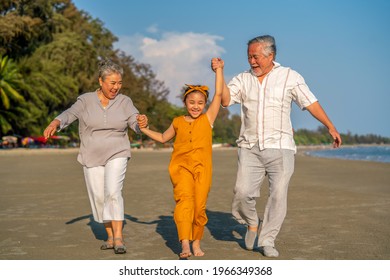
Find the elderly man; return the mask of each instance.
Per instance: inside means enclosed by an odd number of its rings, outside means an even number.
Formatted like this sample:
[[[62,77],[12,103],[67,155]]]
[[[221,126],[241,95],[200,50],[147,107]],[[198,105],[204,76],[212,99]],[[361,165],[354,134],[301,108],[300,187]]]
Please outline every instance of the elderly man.
[[[293,137],[293,130],[290,117],[291,111],[291,105],[293,101],[302,109],[306,109],[318,120],[327,127],[332,138],[334,147],[339,147],[342,141],[338,132],[300,74],[275,62],[276,50],[275,39],[271,36],[265,35],[249,40],[247,52],[250,70],[236,75],[224,88],[222,99],[222,106],[228,106],[234,104],[241,104],[241,130],[237,142],[239,149],[238,170],[232,206],[232,214],[239,222],[248,226],[245,238],[245,245],[248,250],[253,250],[256,237],[258,237],[258,246],[266,257],[278,257],[279,253],[275,247],[275,240],[280,230],[287,211],[287,195],[289,182],[294,170],[294,160],[296,149]],[[265,208],[263,220],[261,224],[256,210],[256,198],[260,196],[260,187],[266,175],[268,176],[270,194]],[[219,68],[218,60],[212,60],[212,69]]]

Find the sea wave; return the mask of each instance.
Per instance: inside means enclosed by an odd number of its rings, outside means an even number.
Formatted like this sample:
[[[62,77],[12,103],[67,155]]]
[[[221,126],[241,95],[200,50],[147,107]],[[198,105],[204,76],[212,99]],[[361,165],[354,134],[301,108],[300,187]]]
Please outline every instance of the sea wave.
[[[351,147],[344,147],[336,149],[331,149],[315,150],[307,151],[306,154],[317,157],[332,158],[336,158],[350,160],[372,161],[377,162],[383,162],[390,163],[390,146],[355,146]]]

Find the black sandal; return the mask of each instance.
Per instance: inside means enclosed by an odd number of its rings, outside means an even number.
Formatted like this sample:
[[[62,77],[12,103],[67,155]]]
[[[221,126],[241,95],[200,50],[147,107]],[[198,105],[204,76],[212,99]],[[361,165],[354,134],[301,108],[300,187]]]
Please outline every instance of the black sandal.
[[[101,246],[100,248],[101,250],[105,250],[114,249],[114,241],[113,237],[109,237]]]
[[[122,244],[123,245],[114,245],[114,250],[115,254],[122,254],[126,253],[127,248],[126,247],[123,242],[122,238],[114,238],[114,242],[116,240],[120,240]]]

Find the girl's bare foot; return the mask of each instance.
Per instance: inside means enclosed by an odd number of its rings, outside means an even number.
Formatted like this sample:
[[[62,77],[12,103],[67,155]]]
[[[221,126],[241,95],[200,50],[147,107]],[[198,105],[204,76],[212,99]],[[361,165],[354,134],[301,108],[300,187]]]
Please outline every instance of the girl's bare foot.
[[[187,258],[191,256],[192,254],[190,248],[189,240],[182,240],[181,242],[182,248],[182,252],[179,254],[180,258]]]
[[[192,244],[192,248],[194,253],[194,257],[195,256],[199,257],[204,256],[205,253],[204,253],[200,247],[200,240],[194,240]]]

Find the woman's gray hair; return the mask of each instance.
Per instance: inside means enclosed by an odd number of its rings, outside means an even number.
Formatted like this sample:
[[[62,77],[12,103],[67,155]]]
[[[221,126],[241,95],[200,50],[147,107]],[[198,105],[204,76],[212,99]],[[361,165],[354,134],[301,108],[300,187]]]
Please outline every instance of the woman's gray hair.
[[[121,74],[119,75],[123,76],[123,68],[117,64],[108,59],[104,59],[103,61],[99,62],[99,78],[100,78],[104,81],[106,77],[107,76],[113,74]]]
[[[276,45],[274,37],[269,35],[262,35],[264,36],[259,36],[252,39],[248,41],[248,46],[254,43],[261,43],[265,45],[264,49],[266,53],[263,54],[267,56],[270,55],[272,53],[274,53],[274,57],[275,57],[277,52],[276,47]]]

